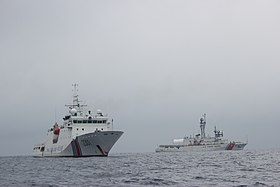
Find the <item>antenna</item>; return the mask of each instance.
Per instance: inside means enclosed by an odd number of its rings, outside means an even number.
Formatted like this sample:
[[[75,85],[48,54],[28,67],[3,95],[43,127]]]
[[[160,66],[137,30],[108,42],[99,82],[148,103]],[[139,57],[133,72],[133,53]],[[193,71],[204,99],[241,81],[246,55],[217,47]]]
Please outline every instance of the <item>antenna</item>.
[[[79,84],[76,83],[72,84],[73,88],[73,100],[72,105],[64,105],[66,106],[70,108],[70,109],[75,108],[80,115],[82,115],[82,108],[88,106],[86,105],[81,104],[79,103],[83,102],[78,99],[78,93],[77,95],[78,89],[78,85]]]
[[[56,106],[55,109],[55,124],[57,121],[57,117]]]
[[[78,101],[78,94],[77,96],[78,88],[77,90],[78,85],[79,84],[76,83],[72,84],[72,85],[74,89],[72,90],[73,92],[73,108],[74,106],[79,104]]]
[[[78,89],[78,85],[79,84],[76,83],[72,84],[72,85],[74,89],[71,91],[73,91],[73,95],[76,96],[78,91],[77,87]]]

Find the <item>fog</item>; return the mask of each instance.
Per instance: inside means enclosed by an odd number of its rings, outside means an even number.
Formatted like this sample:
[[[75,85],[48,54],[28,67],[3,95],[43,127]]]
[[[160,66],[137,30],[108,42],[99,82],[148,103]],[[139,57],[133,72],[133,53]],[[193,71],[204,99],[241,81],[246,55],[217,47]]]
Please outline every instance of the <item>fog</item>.
[[[279,134],[280,88],[280,1],[247,0],[243,1],[201,0],[161,0],[79,1],[66,0],[58,1],[19,1],[0,0],[0,69],[1,89],[0,156],[13,155],[31,155],[34,144],[42,143],[45,139],[47,130],[55,121],[62,122],[62,118],[68,112],[64,105],[71,102],[73,82],[79,84],[79,96],[93,111],[100,109],[114,118],[114,128],[125,132],[113,148],[112,152],[153,152],[157,145],[171,143],[172,139],[194,134],[199,132],[199,119],[203,113],[207,114],[206,134],[213,135],[214,125],[224,131],[225,137],[231,140],[248,141],[247,149],[279,149],[280,138]]]

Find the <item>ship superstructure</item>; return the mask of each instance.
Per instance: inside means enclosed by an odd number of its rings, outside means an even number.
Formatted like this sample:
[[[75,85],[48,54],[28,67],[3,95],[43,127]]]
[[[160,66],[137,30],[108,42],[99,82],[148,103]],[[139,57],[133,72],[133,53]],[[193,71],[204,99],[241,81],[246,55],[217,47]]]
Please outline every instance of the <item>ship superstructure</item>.
[[[113,119],[108,117],[108,115],[104,115],[102,111],[98,109],[95,115],[90,110],[86,111],[85,109],[86,105],[82,104],[78,97],[77,90],[77,84],[74,85],[73,103],[69,105],[65,105],[69,110],[69,114],[63,118],[63,122],[60,126],[57,122],[48,130],[47,135],[47,140],[42,144],[36,145],[33,149],[34,156],[41,157],[57,156],[70,157],[102,156],[108,156],[109,152],[113,146],[117,141],[123,133],[123,131],[115,130],[113,128]]]
[[[165,145],[160,145],[156,148],[155,152],[181,152],[202,151],[206,151],[225,150],[243,150],[247,143],[243,142],[229,141],[228,140],[223,138],[223,132],[218,130],[215,126],[214,132],[215,136],[211,137],[212,136],[206,136],[205,132],[206,122],[206,114],[204,114],[200,120],[200,129],[201,133],[196,135],[192,137],[187,137],[187,136],[181,139],[175,139],[173,140],[173,144]]]

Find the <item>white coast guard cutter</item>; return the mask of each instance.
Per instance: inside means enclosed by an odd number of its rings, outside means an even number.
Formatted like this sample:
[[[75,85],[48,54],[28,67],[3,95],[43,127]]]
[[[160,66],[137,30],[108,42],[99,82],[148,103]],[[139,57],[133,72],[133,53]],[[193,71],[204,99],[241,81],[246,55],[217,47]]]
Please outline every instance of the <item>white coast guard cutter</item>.
[[[204,114],[202,118],[200,120],[200,125],[201,133],[196,135],[193,137],[185,137],[181,139],[175,139],[173,140],[173,144],[165,145],[160,145],[156,148],[155,152],[183,152],[202,151],[206,151],[225,150],[243,150],[247,143],[243,142],[228,141],[228,140],[223,138],[223,132],[220,131],[216,129],[216,126],[214,131],[215,135],[214,137],[208,136],[207,137],[205,133],[206,119],[206,114]]]
[[[77,84],[73,84],[74,88],[73,103],[70,105],[66,105],[69,109],[69,115],[67,115],[62,119],[64,120],[62,125],[59,125],[56,123],[48,130],[47,135],[47,140],[43,144],[37,145],[33,148],[33,156],[38,157],[53,157],[51,156],[60,157],[76,157],[99,156],[108,156],[109,152],[113,146],[124,132],[113,129],[113,119],[111,119],[106,115],[102,114],[101,110],[97,110],[97,114],[93,115],[90,111],[84,111],[84,107],[87,106],[81,104],[78,98],[77,91]]]

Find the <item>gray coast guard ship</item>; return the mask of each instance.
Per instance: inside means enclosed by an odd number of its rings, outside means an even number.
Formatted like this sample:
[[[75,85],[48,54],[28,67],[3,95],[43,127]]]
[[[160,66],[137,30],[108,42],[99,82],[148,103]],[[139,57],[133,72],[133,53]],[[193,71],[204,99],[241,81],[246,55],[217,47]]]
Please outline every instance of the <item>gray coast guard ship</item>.
[[[204,114],[202,118],[200,120],[200,125],[201,133],[196,135],[193,137],[185,137],[181,139],[175,139],[173,140],[173,144],[165,145],[160,145],[156,148],[155,152],[186,152],[199,151],[232,150],[243,150],[247,143],[243,142],[229,141],[228,140],[223,138],[223,132],[220,131],[215,128],[214,132],[215,136],[214,137],[208,136],[205,135],[206,119],[206,114]]]

